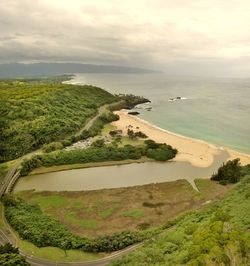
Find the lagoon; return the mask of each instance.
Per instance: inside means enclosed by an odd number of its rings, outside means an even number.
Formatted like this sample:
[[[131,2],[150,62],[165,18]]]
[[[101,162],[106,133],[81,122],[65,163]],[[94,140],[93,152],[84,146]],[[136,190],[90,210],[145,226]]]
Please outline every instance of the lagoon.
[[[196,190],[194,180],[198,178],[209,178],[229,156],[226,151],[222,151],[214,157],[214,162],[208,167],[201,168],[193,166],[193,165],[187,162],[172,161],[166,162],[154,162],[136,163],[121,165],[106,166],[69,170],[42,174],[32,175],[20,178],[17,183],[14,189],[14,192],[26,190],[47,191],[78,191],[95,190],[107,188],[114,188],[135,186],[149,184],[175,181],[181,179],[186,179]]]

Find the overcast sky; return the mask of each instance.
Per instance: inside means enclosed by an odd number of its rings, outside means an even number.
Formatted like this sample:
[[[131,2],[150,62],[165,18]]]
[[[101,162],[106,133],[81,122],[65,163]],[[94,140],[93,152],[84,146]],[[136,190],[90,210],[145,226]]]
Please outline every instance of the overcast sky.
[[[244,0],[93,0],[0,0],[0,63],[17,62],[75,62],[101,64],[109,64],[159,69],[173,74],[190,74],[250,76],[250,0]]]

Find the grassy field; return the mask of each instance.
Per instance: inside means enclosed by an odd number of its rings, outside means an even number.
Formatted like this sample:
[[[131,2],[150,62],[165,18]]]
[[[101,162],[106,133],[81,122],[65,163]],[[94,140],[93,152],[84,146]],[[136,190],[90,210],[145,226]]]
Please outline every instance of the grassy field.
[[[179,180],[178,181],[158,184],[153,184],[126,188],[110,189],[106,189],[95,191],[69,192],[37,192],[31,191],[19,192],[18,195],[29,202],[35,203],[39,204],[42,210],[58,219],[72,231],[82,236],[94,237],[121,231],[125,229],[143,229],[162,224],[179,214],[189,210],[198,208],[209,201],[214,201],[224,195],[230,188],[229,186],[222,186],[208,180],[197,180],[196,183],[201,192],[196,192],[186,180]]]
[[[34,256],[52,261],[59,262],[78,262],[94,260],[102,258],[105,255],[99,254],[83,252],[78,250],[67,250],[66,252],[67,256],[65,256],[65,251],[61,249],[54,247],[47,247],[39,248],[27,241],[20,240],[19,243],[19,248],[26,253]]]

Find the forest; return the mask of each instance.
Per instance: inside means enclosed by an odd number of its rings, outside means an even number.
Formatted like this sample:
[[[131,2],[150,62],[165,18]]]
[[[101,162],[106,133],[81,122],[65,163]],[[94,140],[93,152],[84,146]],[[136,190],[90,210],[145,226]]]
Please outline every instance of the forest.
[[[44,144],[59,140],[62,140],[78,131],[86,123],[87,119],[94,116],[101,105],[112,103],[117,101],[117,97],[97,87],[87,85],[81,86],[71,85],[56,83],[37,83],[18,81],[1,81],[0,86],[1,101],[0,110],[0,162],[12,160],[39,148]]]
[[[30,264],[26,262],[24,257],[21,255],[20,254],[18,248],[12,246],[12,245],[8,243],[1,246],[0,247],[0,265],[5,266],[17,266],[15,265],[22,266],[29,266]]]

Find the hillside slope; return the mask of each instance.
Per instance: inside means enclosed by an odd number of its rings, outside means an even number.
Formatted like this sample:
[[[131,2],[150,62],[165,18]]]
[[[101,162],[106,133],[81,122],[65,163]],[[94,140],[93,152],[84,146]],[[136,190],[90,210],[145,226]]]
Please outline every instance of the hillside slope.
[[[112,264],[114,266],[148,266],[154,265],[158,266],[187,265],[191,266],[206,265],[238,265],[245,266],[250,265],[250,234],[249,230],[250,226],[250,175],[248,175],[231,191],[227,197],[205,208],[201,211],[188,214],[166,225],[166,230],[156,238],[146,243],[143,247],[129,255]]]
[[[84,125],[87,119],[94,116],[101,105],[116,101],[116,97],[101,89],[93,86],[78,86],[62,84],[33,84],[22,82],[0,82],[0,93],[1,97],[0,114],[0,161],[5,161],[17,158],[40,147],[45,143],[57,140],[74,133]]]

